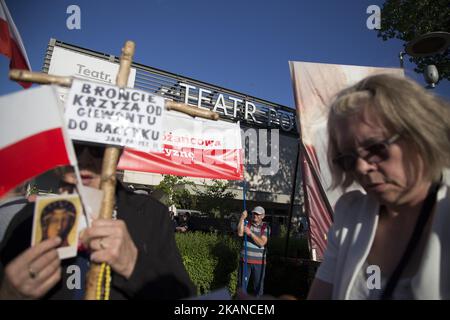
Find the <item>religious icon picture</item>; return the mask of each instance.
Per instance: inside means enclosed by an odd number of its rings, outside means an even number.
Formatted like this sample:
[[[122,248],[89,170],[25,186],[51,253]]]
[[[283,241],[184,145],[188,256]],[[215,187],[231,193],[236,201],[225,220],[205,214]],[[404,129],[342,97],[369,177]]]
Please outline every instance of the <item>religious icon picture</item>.
[[[78,245],[78,228],[79,222],[82,217],[82,207],[79,195],[54,195],[50,196],[40,196],[36,198],[36,202],[34,215],[32,241],[33,246],[47,239],[59,236],[62,240],[61,245],[57,248],[60,259],[64,259],[76,256]]]

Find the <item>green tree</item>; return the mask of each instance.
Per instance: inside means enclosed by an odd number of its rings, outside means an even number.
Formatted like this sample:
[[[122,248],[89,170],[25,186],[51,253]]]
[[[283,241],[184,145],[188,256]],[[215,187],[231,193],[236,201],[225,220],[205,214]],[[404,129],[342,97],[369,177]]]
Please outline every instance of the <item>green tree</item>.
[[[216,217],[224,217],[224,215],[230,213],[233,207],[234,207],[232,201],[235,196],[233,192],[227,190],[229,186],[229,182],[214,179],[212,185],[205,185],[203,190],[195,188],[197,200],[197,204],[196,208],[201,211],[209,214]]]
[[[386,0],[381,11],[381,27],[378,33],[378,37],[380,37],[385,41],[392,38],[403,40],[407,43],[419,36],[430,32],[443,31],[450,31],[450,6],[448,0]],[[416,65],[415,71],[422,74],[427,65],[434,64],[439,69],[440,79],[450,80],[450,51],[448,47],[444,53],[428,57],[411,57],[408,59]]]
[[[192,182],[187,180],[183,177],[176,176],[172,175],[163,175],[163,179],[154,189],[160,190],[166,195],[166,199],[162,201],[168,206],[174,205],[178,208],[188,208],[195,207],[195,201],[196,203],[195,195],[191,194],[189,190],[185,186],[192,186],[195,184]]]

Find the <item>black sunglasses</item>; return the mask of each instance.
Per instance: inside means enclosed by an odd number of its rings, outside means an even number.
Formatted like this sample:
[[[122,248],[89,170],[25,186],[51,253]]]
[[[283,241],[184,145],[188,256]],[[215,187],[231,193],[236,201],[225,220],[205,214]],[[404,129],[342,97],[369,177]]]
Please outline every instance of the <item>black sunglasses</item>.
[[[90,145],[80,144],[74,144],[74,146],[75,152],[77,157],[81,155],[84,151],[86,149],[87,149],[91,156],[95,157],[96,158],[103,158],[105,150],[105,148],[103,147]]]
[[[366,147],[362,148],[366,153],[365,155],[361,155],[355,152],[354,153],[344,154],[340,155],[333,159],[333,163],[341,168],[344,172],[352,171],[355,169],[357,161],[359,157],[370,163],[375,163],[375,164],[388,159],[389,157],[389,146],[396,141],[397,141],[400,136],[399,134],[396,134],[390,138],[383,141],[373,143]]]

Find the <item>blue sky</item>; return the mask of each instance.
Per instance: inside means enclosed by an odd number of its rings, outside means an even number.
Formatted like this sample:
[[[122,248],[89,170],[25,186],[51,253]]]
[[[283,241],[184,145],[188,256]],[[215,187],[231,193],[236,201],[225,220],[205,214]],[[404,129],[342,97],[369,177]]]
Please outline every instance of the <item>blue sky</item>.
[[[369,14],[365,12],[369,5],[382,5],[383,0],[307,0],[146,0],[111,1],[101,0],[5,0],[24,42],[33,71],[38,71],[42,68],[45,51],[50,37],[86,48],[118,56],[125,40],[134,40],[137,46],[134,60],[140,63],[220,86],[274,102],[294,107],[292,88],[288,64],[288,60],[384,67],[399,67],[398,53],[403,49],[403,42],[396,40],[383,41],[376,36],[376,32],[365,27]],[[20,90],[20,86],[7,80],[8,60],[0,55],[0,95]],[[69,30],[66,26],[67,15],[66,10],[70,4],[77,4],[81,10],[81,30]],[[442,81],[435,92],[450,98],[450,81]],[[412,65],[405,56],[406,74],[423,83],[423,77],[414,73]]]

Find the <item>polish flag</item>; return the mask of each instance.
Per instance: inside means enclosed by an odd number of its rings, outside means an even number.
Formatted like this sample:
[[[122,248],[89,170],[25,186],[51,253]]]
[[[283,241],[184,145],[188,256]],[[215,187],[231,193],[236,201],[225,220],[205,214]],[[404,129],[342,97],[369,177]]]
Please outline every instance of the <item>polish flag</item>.
[[[0,53],[10,58],[10,69],[19,69],[32,71],[29,63],[24,46],[19,33],[15,25],[4,0],[0,0]],[[29,82],[19,82],[20,85],[25,88],[28,88],[33,84]]]
[[[62,111],[58,103],[57,96],[54,88],[49,86],[44,86],[7,95],[0,97],[0,197],[19,184],[60,165],[76,165],[76,159],[72,143],[66,132]]]

